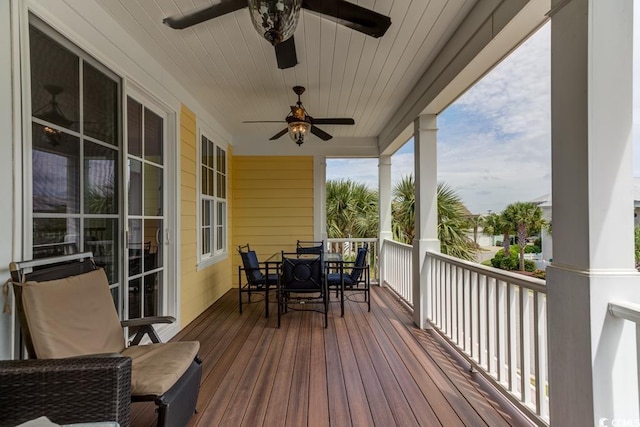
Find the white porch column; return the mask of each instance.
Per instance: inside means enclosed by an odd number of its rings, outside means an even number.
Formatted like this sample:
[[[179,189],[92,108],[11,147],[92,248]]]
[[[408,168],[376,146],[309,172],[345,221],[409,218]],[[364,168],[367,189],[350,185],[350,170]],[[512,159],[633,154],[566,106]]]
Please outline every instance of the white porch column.
[[[440,244],[437,233],[437,124],[436,115],[423,115],[414,120],[415,180],[415,238],[413,244],[413,289],[414,323],[422,329],[427,325],[427,286],[428,274],[426,260],[426,251],[440,251]]]
[[[379,158],[378,168],[379,188],[379,258],[381,260],[385,260],[385,250],[384,243],[385,239],[393,240],[392,225],[392,204],[391,171],[391,155],[381,155]],[[379,285],[382,286],[385,278],[384,263],[380,263],[379,268]]]
[[[328,236],[326,228],[326,157],[322,156],[314,156],[314,240],[324,240],[326,245]]]
[[[639,414],[635,327],[628,322],[614,318],[607,311],[607,303],[618,300],[640,303],[640,278],[634,268],[632,178],[632,0],[552,0],[551,83],[552,89],[553,262],[547,273],[550,401],[551,426],[637,425]]]

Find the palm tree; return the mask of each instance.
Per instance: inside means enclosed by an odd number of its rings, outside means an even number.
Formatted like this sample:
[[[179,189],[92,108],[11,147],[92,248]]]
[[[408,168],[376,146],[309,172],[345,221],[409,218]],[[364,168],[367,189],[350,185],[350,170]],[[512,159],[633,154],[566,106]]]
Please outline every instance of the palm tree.
[[[475,259],[476,244],[469,238],[467,232],[469,228],[467,218],[467,210],[464,206],[461,199],[453,190],[443,183],[438,183],[437,191],[438,211],[438,237],[441,243],[441,252],[445,254],[471,261]]]
[[[326,190],[327,222],[327,232],[329,238],[361,237],[376,237],[378,230],[378,192],[368,188],[365,184],[356,182],[349,179],[327,180]]]
[[[396,183],[392,191],[392,196],[393,200],[392,207],[392,230],[395,239],[406,244],[412,244],[415,236],[415,185],[413,175],[402,176],[400,181]]]
[[[466,210],[459,196],[443,183],[439,183],[437,189],[438,211],[438,237],[441,243],[441,249],[442,253],[468,260],[474,260],[475,246],[472,241],[467,235],[468,228],[466,218]],[[394,238],[410,245],[415,237],[415,182],[412,174],[403,177],[394,187],[392,191],[393,200],[392,211]]]
[[[511,223],[501,214],[493,212],[483,217],[482,223],[483,227],[483,233],[490,236],[493,236],[501,234],[503,237],[503,245],[505,256],[508,256],[510,252],[510,236],[512,229]]]
[[[478,248],[478,230],[480,226],[481,226],[483,221],[483,217],[480,215],[475,215],[471,214],[466,216],[467,226],[468,228],[473,229],[473,239],[474,243]]]
[[[512,227],[516,230],[517,234],[520,256],[519,269],[524,272],[524,255],[526,240],[528,234],[538,233],[546,223],[542,216],[542,212],[540,208],[537,204],[530,202],[516,202],[506,207],[503,213],[503,215],[508,222],[512,224]]]

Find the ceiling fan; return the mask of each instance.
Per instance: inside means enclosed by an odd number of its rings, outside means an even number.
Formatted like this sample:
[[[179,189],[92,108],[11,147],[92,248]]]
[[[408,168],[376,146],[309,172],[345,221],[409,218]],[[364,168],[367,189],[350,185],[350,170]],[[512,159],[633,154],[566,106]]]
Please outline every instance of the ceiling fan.
[[[316,124],[323,125],[354,125],[355,121],[351,118],[315,118],[308,115],[302,104],[300,97],[305,91],[305,88],[301,86],[294,86],[293,90],[299,98],[295,105],[290,107],[291,110],[284,120],[287,124],[287,127],[268,139],[270,140],[276,140],[288,133],[292,140],[300,146],[304,141],[305,137],[309,131],[324,141],[331,140],[333,136],[315,126]],[[284,121],[245,121],[242,123],[279,123]]]
[[[248,6],[253,24],[257,31],[275,47],[278,68],[283,69],[294,67],[297,63],[297,58],[293,36],[301,8],[309,10],[326,17],[333,19],[339,24],[376,38],[383,36],[391,24],[390,18],[373,11],[343,0],[221,0],[220,3],[177,17],[168,17],[164,19],[163,23],[174,29],[183,29],[200,23],[241,9]]]
[[[57,100],[57,96],[63,92],[63,88],[60,86],[52,84],[45,84],[43,87],[50,97],[49,101],[44,105],[33,112],[33,116],[42,120],[67,128],[77,122],[67,118],[62,111]],[[48,143],[56,148],[60,143],[62,133],[60,130],[44,125],[43,131]]]

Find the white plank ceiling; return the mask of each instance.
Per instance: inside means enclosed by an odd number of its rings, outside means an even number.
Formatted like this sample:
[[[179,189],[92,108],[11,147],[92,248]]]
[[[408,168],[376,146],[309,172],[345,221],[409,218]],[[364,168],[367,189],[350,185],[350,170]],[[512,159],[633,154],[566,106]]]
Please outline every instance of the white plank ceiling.
[[[336,137],[377,137],[384,126],[410,92],[444,43],[474,4],[476,0],[351,0],[359,5],[391,17],[391,26],[385,35],[378,39],[367,36],[303,9],[294,35],[299,65],[286,70],[278,70],[273,47],[256,32],[251,23],[248,9],[243,9],[183,30],[173,30],[162,23],[163,18],[188,13],[216,3],[220,0],[97,0],[101,5],[153,56],[188,89],[236,140],[254,139],[260,144],[285,127],[284,123],[260,124],[242,124],[247,120],[283,120],[296,100],[296,96],[291,89],[295,84],[307,87],[301,101],[312,117],[353,117],[355,126],[319,126]]]

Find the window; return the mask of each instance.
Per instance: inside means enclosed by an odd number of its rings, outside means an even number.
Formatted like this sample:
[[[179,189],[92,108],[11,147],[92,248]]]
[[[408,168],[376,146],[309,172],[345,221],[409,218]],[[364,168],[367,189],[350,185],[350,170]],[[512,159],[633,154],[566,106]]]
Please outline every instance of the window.
[[[202,134],[201,139],[200,173],[201,177],[201,186],[200,190],[201,200],[200,239],[200,259],[203,263],[209,260],[215,260],[216,256],[226,253],[227,224],[227,161],[225,149],[218,145]]]
[[[82,251],[93,251],[95,263],[105,269],[116,306],[120,308],[120,211],[119,207],[121,131],[120,119],[121,111],[121,81],[116,75],[60,36],[33,16],[29,31],[30,52],[31,116],[32,149],[29,153],[32,191],[26,196],[31,198],[31,224],[25,235],[34,259]]]

